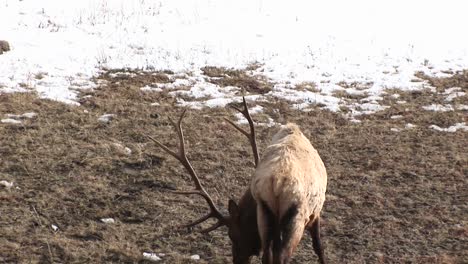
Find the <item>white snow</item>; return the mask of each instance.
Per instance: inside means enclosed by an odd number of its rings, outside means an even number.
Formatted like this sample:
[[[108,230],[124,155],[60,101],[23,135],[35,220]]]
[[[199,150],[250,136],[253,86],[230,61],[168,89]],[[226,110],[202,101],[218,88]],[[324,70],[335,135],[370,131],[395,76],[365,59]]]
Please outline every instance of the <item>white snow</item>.
[[[5,188],[10,189],[12,186],[13,188],[13,182],[9,182],[5,180],[1,180],[3,181],[0,181],[0,186],[4,186]]]
[[[439,111],[443,112],[452,111],[454,110],[452,105],[446,105],[436,104],[432,104],[427,106],[422,106],[423,109],[429,111]]]
[[[147,85],[141,88],[139,89],[143,91],[157,92],[161,92],[164,91],[160,88],[158,87],[152,87]]]
[[[255,62],[261,66],[251,74],[264,74],[275,83],[274,89],[267,95],[292,100],[297,108],[306,109],[308,105],[319,104],[333,111],[338,111],[344,102],[332,94],[341,82],[361,84],[347,92],[353,94],[370,94],[363,104],[349,106],[353,115],[368,114],[383,109],[379,98],[386,88],[417,89],[429,86],[426,82],[417,80],[413,73],[420,71],[431,76],[447,76],[446,70],[454,72],[468,68],[468,35],[463,33],[468,22],[466,1],[458,0],[417,0],[407,1],[337,0],[323,1],[295,0],[289,1],[265,0],[200,0],[196,1],[178,0],[93,0],[71,1],[53,0],[2,0],[0,4],[0,37],[10,42],[12,50],[0,55],[0,92],[37,91],[41,97],[77,104],[77,95],[80,90],[92,89],[98,85],[91,80],[103,69],[130,68],[149,70],[171,70],[175,73],[171,78],[172,83],[151,85],[141,88],[147,91],[173,90],[172,95],[183,95],[198,98],[196,102],[178,101],[182,105],[187,105],[194,108],[223,106],[236,99],[238,88],[217,86],[206,82],[199,68],[206,66],[217,66],[243,68]],[[315,83],[317,92],[296,90],[295,85],[305,82]],[[448,101],[461,94],[448,94]],[[131,78],[135,73],[124,73]]]
[[[143,254],[143,258],[148,260],[155,261],[161,261],[162,259],[155,253],[150,253],[144,252]]]
[[[14,119],[23,119],[25,118],[29,119],[33,118],[37,116],[37,113],[31,112],[27,112],[25,113],[20,115],[14,114],[6,114],[6,117]]]
[[[9,118],[5,119],[1,119],[0,121],[1,123],[12,124],[19,124],[23,123],[21,121]]]
[[[416,125],[410,123],[406,123],[408,124],[405,124],[404,128],[390,128],[391,131],[396,132],[400,132],[404,130],[408,130],[412,129],[416,127]]]
[[[445,93],[447,96],[445,100],[449,102],[453,101],[453,99],[466,95],[466,93],[461,91],[462,89],[459,87],[453,87],[444,91],[444,95]]]
[[[445,132],[449,132],[453,133],[459,130],[461,130],[468,131],[468,126],[464,124],[466,123],[464,122],[460,123],[457,123],[454,125],[447,128],[442,128],[436,125],[432,125],[428,127],[430,128],[438,131]]]
[[[98,119],[99,122],[108,123],[115,117],[115,114],[105,114],[101,116]]]
[[[100,221],[107,224],[111,224],[115,223],[115,220],[112,218],[103,218],[99,220],[102,220]]]
[[[407,129],[411,129],[416,127],[416,125],[409,123],[405,125],[406,130]]]
[[[22,117],[31,119],[32,118],[36,117],[37,115],[36,113],[32,112],[28,112],[23,114],[22,113]]]
[[[461,105],[457,105],[456,108],[456,109],[461,110],[466,110],[464,111],[468,110],[468,105],[467,105],[459,104]]]

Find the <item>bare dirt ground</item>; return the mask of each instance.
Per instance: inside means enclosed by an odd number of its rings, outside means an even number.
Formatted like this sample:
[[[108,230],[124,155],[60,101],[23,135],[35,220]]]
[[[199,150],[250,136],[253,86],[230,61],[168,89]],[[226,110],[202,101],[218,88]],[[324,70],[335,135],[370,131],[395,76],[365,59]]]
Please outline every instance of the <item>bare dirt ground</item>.
[[[142,92],[139,87],[157,82],[169,82],[165,72],[156,74],[144,73],[133,76],[117,76],[107,73],[98,78],[109,82],[98,89],[83,93],[78,107],[38,98],[31,93],[0,94],[0,119],[8,114],[37,113],[37,117],[22,120],[22,124],[0,124],[0,179],[15,183],[12,188],[0,188],[0,263],[151,263],[142,256],[143,252],[165,253],[160,263],[190,263],[190,255],[197,254],[202,258],[195,263],[231,263],[230,243],[224,228],[206,235],[176,227],[205,213],[206,207],[202,199],[171,194],[174,189],[191,189],[189,179],[182,167],[145,137],[147,133],[175,148],[176,136],[166,117],[177,117],[182,109],[174,106],[176,100],[165,92]],[[267,115],[279,122],[297,122],[322,156],[329,173],[327,199],[324,207],[322,232],[329,263],[468,263],[468,133],[462,130],[452,133],[436,131],[430,125],[445,127],[467,121],[466,109],[441,112],[423,111],[422,106],[444,100],[440,95],[450,87],[457,86],[468,93],[468,73],[464,72],[449,78],[437,79],[424,77],[437,89],[412,92],[389,90],[383,101],[389,108],[376,114],[360,117],[361,123],[350,122],[339,113],[333,113],[317,107],[308,113],[292,109],[287,101],[277,100],[257,103],[264,107],[264,113],[254,115],[255,120],[265,120]],[[223,117],[235,119],[229,109],[190,110],[184,122],[190,158],[208,190],[219,205],[225,208],[228,198],[240,196],[248,184],[253,168],[253,160],[245,138],[223,121]],[[219,84],[234,85],[240,81],[250,93],[262,93],[270,88],[269,83],[245,78],[245,74],[238,73],[235,80],[215,79]],[[292,263],[314,263],[317,259],[313,252],[309,236],[305,235]],[[257,135],[261,152],[276,129],[259,125]],[[105,113],[116,115],[108,124],[97,120]],[[101,218],[114,218],[116,223],[104,224]],[[468,101],[467,95],[455,99],[460,103]],[[211,75],[218,76],[216,69],[206,68]],[[405,127],[410,122],[414,127]]]

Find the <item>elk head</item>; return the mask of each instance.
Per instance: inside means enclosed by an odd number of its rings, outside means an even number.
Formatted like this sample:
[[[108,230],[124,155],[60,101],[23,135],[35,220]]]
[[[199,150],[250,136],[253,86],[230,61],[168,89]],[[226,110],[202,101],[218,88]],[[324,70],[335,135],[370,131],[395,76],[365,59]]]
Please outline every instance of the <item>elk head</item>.
[[[261,246],[260,238],[258,232],[256,211],[257,207],[255,200],[252,195],[248,187],[238,204],[231,198],[228,203],[228,209],[229,215],[223,215],[217,207],[212,199],[203,186],[197,174],[191,164],[186,155],[184,136],[181,124],[186,111],[184,110],[177,123],[170,120],[177,132],[179,140],[179,147],[178,152],[174,152],[157,140],[149,136],[148,137],[166,152],[178,160],[185,168],[189,174],[194,185],[195,189],[190,191],[177,191],[173,193],[188,195],[199,195],[206,201],[210,210],[207,214],[183,227],[192,227],[202,223],[211,218],[218,220],[214,225],[201,231],[203,233],[208,233],[220,227],[225,226],[228,228],[228,234],[232,244],[233,263],[238,264],[249,264],[252,256],[259,254]],[[255,165],[259,163],[259,156],[255,136],[255,130],[253,121],[249,113],[245,98],[243,98],[243,109],[232,107],[238,111],[248,120],[250,128],[250,133],[243,129],[228,119],[225,120],[249,139],[254,157]]]

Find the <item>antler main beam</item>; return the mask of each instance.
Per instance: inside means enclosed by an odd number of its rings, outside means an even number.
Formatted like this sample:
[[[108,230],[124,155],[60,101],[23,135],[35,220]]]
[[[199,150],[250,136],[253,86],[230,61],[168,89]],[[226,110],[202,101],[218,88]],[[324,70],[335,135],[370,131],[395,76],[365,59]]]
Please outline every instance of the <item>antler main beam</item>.
[[[193,194],[202,196],[208,204],[210,212],[204,216],[182,227],[192,227],[201,223],[212,217],[218,220],[213,226],[201,231],[206,233],[214,230],[219,227],[227,224],[227,218],[223,216],[221,212],[217,208],[215,204],[210,196],[206,191],[201,183],[199,178],[190,162],[187,157],[186,153],[184,135],[181,124],[186,112],[186,108],[181,115],[177,123],[173,122],[173,120],[169,118],[170,121],[176,130],[178,135],[179,141],[179,146],[178,153],[171,150],[165,145],[159,141],[150,136],[147,137],[169,154],[175,158],[180,161],[190,175],[193,182],[195,186],[195,190],[189,191],[179,191],[173,192],[178,194],[191,195]]]
[[[234,109],[242,114],[247,120],[249,124],[250,128],[250,132],[248,132],[227,118],[223,118],[240,132],[246,136],[249,139],[254,157],[255,166],[257,167],[257,166],[259,162],[259,155],[256,140],[254,123],[248,110],[247,104],[244,95],[243,98],[243,109],[240,109],[234,106],[230,106]]]

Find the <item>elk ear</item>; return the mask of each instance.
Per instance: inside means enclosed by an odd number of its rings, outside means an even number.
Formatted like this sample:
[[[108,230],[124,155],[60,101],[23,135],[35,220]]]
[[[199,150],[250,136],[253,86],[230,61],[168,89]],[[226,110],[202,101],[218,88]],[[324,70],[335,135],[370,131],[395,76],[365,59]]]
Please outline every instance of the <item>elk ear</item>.
[[[239,207],[238,206],[234,200],[230,199],[228,205],[228,210],[231,218],[233,218],[237,219],[239,217],[240,213]]]

